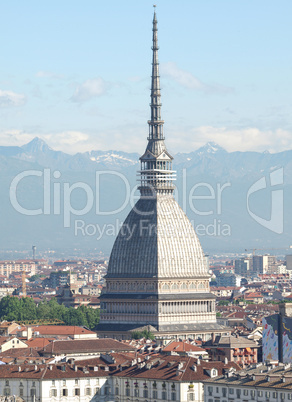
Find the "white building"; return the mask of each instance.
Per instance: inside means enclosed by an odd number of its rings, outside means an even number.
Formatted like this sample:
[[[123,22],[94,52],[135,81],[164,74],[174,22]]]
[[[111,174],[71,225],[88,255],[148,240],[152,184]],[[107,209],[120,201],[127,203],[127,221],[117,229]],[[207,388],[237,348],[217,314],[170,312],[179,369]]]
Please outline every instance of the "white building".
[[[94,395],[100,395],[100,401],[104,400],[110,389],[106,386],[108,373],[105,370],[101,371],[96,367],[80,367],[68,364],[58,365],[29,365],[6,365],[0,366],[0,394],[6,396],[11,396],[13,395],[21,397],[24,401],[56,402],[65,400],[69,402],[78,400],[84,402],[90,401]]]
[[[256,401],[263,402],[282,402],[292,400],[292,371],[290,365],[283,365],[279,366],[271,365],[267,366],[260,363],[248,369],[204,381],[205,390],[204,399],[205,402],[229,402],[227,401],[242,402]]]

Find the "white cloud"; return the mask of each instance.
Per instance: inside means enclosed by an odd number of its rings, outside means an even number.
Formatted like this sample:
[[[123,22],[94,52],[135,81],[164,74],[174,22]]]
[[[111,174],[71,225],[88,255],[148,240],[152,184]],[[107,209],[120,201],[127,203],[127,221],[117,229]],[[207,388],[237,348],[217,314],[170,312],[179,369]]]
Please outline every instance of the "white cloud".
[[[189,89],[204,90],[205,86],[201,81],[192,74],[191,73],[181,69],[173,62],[166,62],[168,63],[163,63],[161,66],[162,73],[167,76],[170,77],[184,87]]]
[[[104,95],[107,91],[108,87],[108,84],[101,78],[100,77],[93,79],[89,79],[87,80],[77,87],[71,99],[74,102],[80,103],[85,102],[93,98]]]
[[[22,94],[18,94],[12,91],[4,90],[0,90],[0,108],[15,107],[21,106],[25,103],[26,99],[24,95]]]
[[[161,70],[164,76],[169,77],[185,88],[192,90],[197,90],[209,93],[224,93],[233,92],[233,89],[215,84],[212,85],[206,84],[201,81],[191,73],[179,68],[176,63],[172,62],[169,62],[161,64]]]
[[[193,129],[180,131],[177,127],[173,127],[167,130],[166,139],[166,145],[171,153],[184,152],[186,153],[194,151],[208,142],[213,141],[230,152],[237,151],[255,151],[262,152],[266,150],[273,152],[279,152],[291,149],[292,139],[292,132],[280,129],[264,131],[254,127],[246,128],[235,128],[204,126],[193,128]],[[69,131],[49,133],[39,133],[35,128],[32,133],[19,130],[6,130],[0,131],[0,145],[8,146],[20,146],[27,143],[37,136],[47,142],[49,146],[56,150],[60,150],[66,153],[74,154],[78,152],[84,152],[92,150],[106,150],[113,149],[128,152],[136,152],[142,154],[146,146],[146,133],[144,127],[140,126],[126,125],[119,128],[108,130],[102,130],[97,132]]]
[[[168,136],[167,141],[169,148],[178,150],[180,152],[189,152],[189,150],[195,150],[202,146],[208,142],[213,141],[230,152],[237,151],[253,151],[262,152],[266,150],[273,152],[279,152],[291,149],[292,139],[292,132],[283,129],[269,130],[261,130],[255,127],[243,128],[235,128],[204,126],[181,132],[181,133],[177,130],[172,132],[175,128],[171,129]]]
[[[20,146],[27,143],[33,139],[36,135],[36,134],[27,133],[27,132],[21,130],[15,129],[12,129],[8,130],[4,130],[0,131],[0,145],[3,146]]]
[[[64,132],[53,134],[46,134],[41,137],[48,142],[51,147],[56,150],[60,150],[67,153],[71,153],[80,152],[80,146],[85,143],[87,143],[88,138],[89,138],[88,134],[84,133],[80,131],[64,131]]]
[[[64,76],[59,74],[54,73],[49,71],[40,71],[38,72],[37,72],[36,76],[40,78],[58,79],[60,79],[64,78]]]

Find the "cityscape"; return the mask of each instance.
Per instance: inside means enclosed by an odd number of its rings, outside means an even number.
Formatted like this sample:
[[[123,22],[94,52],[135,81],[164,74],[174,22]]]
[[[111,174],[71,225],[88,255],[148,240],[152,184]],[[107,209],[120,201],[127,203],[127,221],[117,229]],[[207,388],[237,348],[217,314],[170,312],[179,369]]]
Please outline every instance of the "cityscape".
[[[292,61],[287,53],[290,3],[281,0],[282,10],[270,1],[235,5],[229,0],[210,6],[184,0],[180,5],[162,0],[158,4],[126,2],[123,6],[115,1],[105,4],[72,2],[70,8],[54,1],[49,5],[35,2],[17,5],[16,28],[8,39],[7,25],[15,13],[13,5],[5,5],[3,26],[12,53],[6,48],[0,83],[0,190],[2,234],[0,245],[0,402],[74,401],[91,402],[187,402],[292,401],[292,222],[291,205],[292,161],[289,82]],[[277,56],[265,66],[270,75],[270,86],[261,81],[265,74],[261,67],[271,49]],[[31,22],[20,36],[23,14]],[[13,62],[16,51],[23,60],[21,69]],[[265,17],[276,24],[276,30],[267,29]],[[233,78],[230,68],[242,74],[242,81]],[[252,56],[254,65],[250,70],[243,62]],[[21,47],[28,44],[27,54]]]

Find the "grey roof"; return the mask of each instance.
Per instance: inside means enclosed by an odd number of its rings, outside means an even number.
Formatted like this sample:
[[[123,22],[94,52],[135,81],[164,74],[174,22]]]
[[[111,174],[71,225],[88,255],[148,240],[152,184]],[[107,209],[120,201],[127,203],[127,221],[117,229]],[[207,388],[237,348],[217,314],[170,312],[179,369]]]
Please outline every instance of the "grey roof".
[[[213,330],[221,331],[226,330],[226,327],[221,326],[216,323],[199,323],[195,324],[192,323],[188,324],[159,324],[159,326],[155,325],[151,325],[151,331],[154,332],[158,330],[161,332],[168,332],[170,335],[173,331],[174,333],[181,332],[204,332],[208,331]],[[137,330],[141,330],[141,324],[127,324],[115,323],[117,324],[109,323],[100,323],[96,328],[96,332],[121,332]]]
[[[147,198],[141,197],[129,214],[122,227],[114,244],[110,258],[107,278],[183,278],[206,277],[208,274],[201,245],[191,223],[172,195],[156,194],[155,197]]]
[[[217,336],[214,342],[210,340],[210,341],[205,342],[204,346],[212,347],[217,348],[217,347],[224,348],[244,348],[248,347],[253,348],[258,347],[257,343],[251,340],[241,336],[236,337],[234,336]]]
[[[170,300],[174,301],[179,300],[189,300],[216,299],[216,296],[214,294],[206,292],[207,293],[201,293],[198,292],[194,293],[174,293],[168,294],[146,293],[125,293],[127,294],[119,293],[105,293],[100,296],[100,300],[107,299],[129,299],[142,300],[147,299],[147,300],[151,299],[163,301],[166,300]]]
[[[266,365],[259,363],[233,374],[224,376],[220,376],[215,378],[207,380],[203,382],[211,383],[219,385],[224,385],[232,387],[236,385],[242,387],[249,387],[253,389],[262,388],[276,389],[283,390],[292,390],[292,373],[291,366],[282,364],[279,366],[270,365]],[[285,381],[281,380],[285,377]]]

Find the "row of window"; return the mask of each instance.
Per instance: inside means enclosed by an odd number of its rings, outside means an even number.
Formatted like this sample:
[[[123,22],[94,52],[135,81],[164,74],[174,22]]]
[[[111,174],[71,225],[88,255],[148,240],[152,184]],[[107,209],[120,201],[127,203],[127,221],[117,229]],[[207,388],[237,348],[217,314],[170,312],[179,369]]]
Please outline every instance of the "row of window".
[[[73,396],[79,396],[81,395],[80,390],[80,388],[74,388],[71,394]],[[69,392],[67,388],[63,388],[60,393],[60,396],[67,397],[69,394]],[[50,397],[58,397],[58,390],[56,389],[51,389],[50,392]],[[92,389],[90,388],[85,388],[85,395],[87,396],[91,396],[92,394]],[[95,388],[94,390],[94,394],[99,394],[99,388]]]
[[[286,395],[288,400],[292,400],[292,393],[286,394],[282,392],[278,393],[277,391],[268,391],[248,389],[238,389],[230,388],[228,389],[224,387],[220,390],[222,391],[222,396],[227,398],[227,394],[232,395],[236,394],[236,398],[241,398],[241,394],[243,394],[243,396],[250,396],[252,400],[253,398],[254,400],[255,396],[260,397],[270,398],[271,397],[275,399],[277,399],[279,395],[281,400],[285,400]],[[213,388],[212,386],[208,386],[208,395],[211,396],[213,395]],[[219,387],[216,387],[216,389],[215,393],[219,394]],[[211,398],[210,401],[212,401]]]
[[[142,390],[142,394],[141,396],[144,398],[148,398],[150,393],[147,388]],[[138,388],[134,388],[133,392],[133,396],[136,397],[140,397],[140,390]],[[161,399],[163,400],[167,400],[167,391],[161,391]],[[157,390],[153,390],[152,393],[152,398],[154,399],[158,399],[158,392]],[[176,392],[171,392],[171,399],[172,401],[176,401],[177,400],[177,396]],[[126,391],[126,396],[130,397],[131,395],[131,389],[130,387],[126,387],[125,393]],[[117,386],[115,389],[115,395],[119,395],[119,389]]]

